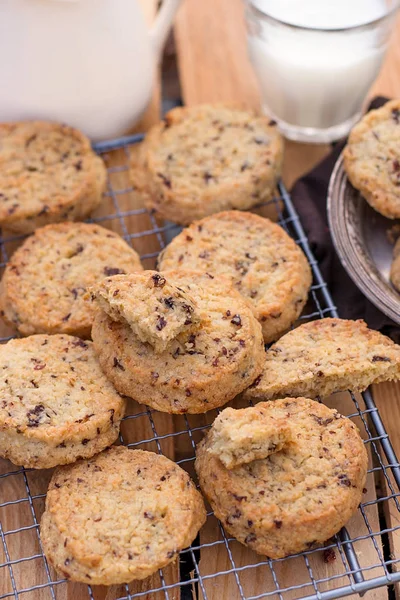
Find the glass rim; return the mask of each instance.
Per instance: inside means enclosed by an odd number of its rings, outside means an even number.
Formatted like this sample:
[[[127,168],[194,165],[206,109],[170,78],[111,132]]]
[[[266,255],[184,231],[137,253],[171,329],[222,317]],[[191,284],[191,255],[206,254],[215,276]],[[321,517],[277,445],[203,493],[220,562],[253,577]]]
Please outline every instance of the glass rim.
[[[383,21],[392,17],[400,7],[400,0],[396,0],[393,7],[390,9],[383,15],[361,24],[347,27],[341,27],[329,28],[310,26],[299,25],[285,21],[270,14],[257,7],[254,3],[255,0],[246,0],[248,6],[262,17],[273,22],[290,28],[294,30],[298,30],[327,33],[352,32],[352,31],[361,30],[364,28],[368,28],[372,25],[378,24]]]

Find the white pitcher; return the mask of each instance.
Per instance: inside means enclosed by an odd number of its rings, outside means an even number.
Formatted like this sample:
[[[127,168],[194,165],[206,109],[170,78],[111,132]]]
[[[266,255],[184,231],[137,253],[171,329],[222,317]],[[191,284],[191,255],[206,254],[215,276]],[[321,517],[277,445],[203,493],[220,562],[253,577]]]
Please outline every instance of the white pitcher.
[[[107,139],[125,133],[142,115],[151,97],[154,71],[180,0],[165,0],[151,30],[147,29],[138,0],[0,0],[0,121],[32,119],[47,119],[65,122],[81,129],[93,140]]]

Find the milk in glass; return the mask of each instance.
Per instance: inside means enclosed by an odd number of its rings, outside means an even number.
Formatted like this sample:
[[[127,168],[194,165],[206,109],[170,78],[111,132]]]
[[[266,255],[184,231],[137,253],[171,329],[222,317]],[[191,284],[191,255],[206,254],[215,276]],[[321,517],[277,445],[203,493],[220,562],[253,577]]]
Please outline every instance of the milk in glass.
[[[379,72],[388,39],[388,23],[372,22],[388,14],[387,3],[383,0],[254,0],[249,2],[248,16],[249,34],[248,40],[250,56],[260,84],[265,112],[275,118],[288,137],[313,141],[328,141],[346,134],[354,122],[359,118],[361,109],[369,88]]]

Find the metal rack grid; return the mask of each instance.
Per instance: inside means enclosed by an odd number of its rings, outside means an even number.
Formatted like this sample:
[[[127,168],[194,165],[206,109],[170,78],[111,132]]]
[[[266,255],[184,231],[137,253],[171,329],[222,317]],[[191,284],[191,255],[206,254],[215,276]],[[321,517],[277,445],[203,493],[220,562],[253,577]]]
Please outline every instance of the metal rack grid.
[[[400,509],[400,467],[369,390],[361,397],[348,392],[352,407],[347,415],[356,420],[369,450],[371,461],[369,472],[368,496],[360,505],[358,513],[345,528],[322,548],[312,549],[285,559],[271,560],[248,551],[227,535],[212,513],[208,511],[208,524],[191,546],[180,554],[180,578],[174,580],[168,568],[160,571],[147,587],[124,586],[116,592],[118,600],[130,600],[134,598],[196,599],[211,600],[215,581],[229,580],[230,598],[243,600],[304,598],[308,600],[329,600],[355,593],[362,594],[371,589],[400,582],[400,574],[396,568],[400,560],[392,554],[393,536],[399,535],[400,525],[395,525]],[[0,472],[0,597],[28,600],[39,598],[59,599],[59,592],[69,584],[50,568],[43,554],[38,525],[49,477],[49,473],[15,467],[9,463]],[[107,194],[112,214],[99,214],[90,220],[115,229],[140,252],[145,268],[152,268],[157,255],[171,237],[180,230],[176,225],[158,223],[155,216],[142,207],[132,208],[132,190],[126,176],[132,147],[142,136],[131,136],[94,146],[109,165],[109,185]],[[186,415],[173,418],[132,403],[121,429],[121,442],[131,447],[142,447],[167,454],[192,474],[196,443],[210,425],[218,411],[212,411],[201,418],[197,415]],[[304,251],[311,265],[314,279],[309,302],[300,320],[338,316],[327,287],[322,277],[290,198],[284,186],[279,184],[279,196],[262,206],[274,211],[278,222],[295,240]],[[5,267],[10,252],[23,236],[0,238],[1,268]],[[105,598],[94,587],[80,586],[69,596],[96,600]],[[26,507],[22,522],[15,523],[9,516],[16,505]],[[28,563],[34,563],[35,580],[31,582],[23,578]],[[263,581],[263,592],[254,592],[248,582],[258,578]],[[130,430],[140,423],[141,439],[132,438]],[[174,448],[178,439],[186,450],[175,455]],[[120,150],[118,165],[112,159],[116,150]],[[12,543],[18,535],[23,540],[18,543]],[[0,341],[5,343],[10,337],[1,337]],[[295,581],[290,573],[296,573]],[[255,577],[247,578],[249,572]]]

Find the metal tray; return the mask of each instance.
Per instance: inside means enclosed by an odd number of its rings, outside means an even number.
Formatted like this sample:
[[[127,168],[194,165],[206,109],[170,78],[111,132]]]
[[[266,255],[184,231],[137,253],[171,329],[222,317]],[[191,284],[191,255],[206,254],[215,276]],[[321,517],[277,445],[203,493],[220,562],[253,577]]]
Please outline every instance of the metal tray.
[[[336,250],[343,265],[349,275],[365,296],[378,308],[398,324],[400,324],[400,295],[391,284],[389,276],[392,259],[393,245],[389,238],[388,232],[397,222],[388,219],[373,210],[357,190],[350,183],[345,172],[342,154],[336,164],[331,177],[328,194],[328,217],[331,233]]]
[[[18,600],[131,600],[135,598],[150,600],[212,600],[222,597],[232,600],[257,600],[263,598],[284,599],[329,600],[374,589],[400,581],[400,557],[395,556],[391,542],[400,532],[400,466],[371,395],[368,391],[362,397],[348,392],[326,400],[332,406],[341,402],[346,408],[345,414],[357,422],[369,453],[368,490],[356,514],[342,530],[322,547],[278,560],[256,555],[228,535],[209,510],[206,524],[191,547],[182,551],[179,560],[179,577],[171,576],[171,568],[165,568],[146,581],[107,589],[70,583],[61,577],[48,565],[41,546],[39,524],[50,475],[48,471],[35,471],[18,467],[0,459],[0,600],[11,598]],[[134,136],[94,146],[108,166],[108,188],[103,204],[91,220],[119,232],[139,253],[145,268],[154,268],[155,258],[172,236],[179,232],[178,226],[161,222],[138,203],[128,177],[130,155],[141,136]],[[168,416],[132,401],[121,427],[120,442],[132,448],[140,448],[166,454],[192,474],[196,445],[217,415],[215,410],[203,415]],[[338,316],[289,195],[281,183],[278,196],[258,209],[264,214],[274,218],[295,240],[306,254],[313,272],[313,283],[309,301],[299,322]],[[0,237],[0,270],[4,268],[10,254],[23,237],[15,236],[11,238]],[[10,338],[5,335],[0,341],[4,342]]]

